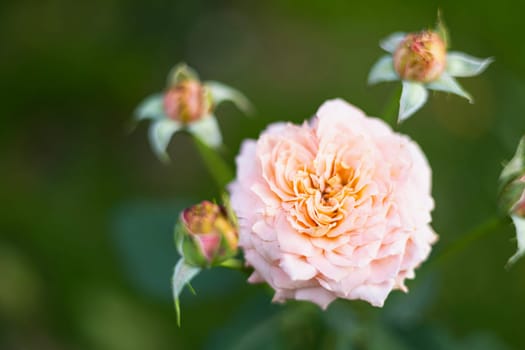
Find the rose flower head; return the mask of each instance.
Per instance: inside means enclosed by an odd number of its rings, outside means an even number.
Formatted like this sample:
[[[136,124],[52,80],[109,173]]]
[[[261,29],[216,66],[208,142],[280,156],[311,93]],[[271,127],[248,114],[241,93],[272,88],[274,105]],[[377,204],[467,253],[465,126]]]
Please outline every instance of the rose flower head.
[[[503,169],[499,179],[500,186],[499,201],[500,207],[505,215],[509,215],[513,221],[516,231],[518,247],[518,251],[510,258],[507,264],[509,267],[525,254],[525,136],[523,136],[519,144],[514,156]]]
[[[148,119],[152,121],[149,132],[149,140],[154,151],[161,160],[165,161],[169,160],[166,150],[173,135],[179,131],[187,131],[208,146],[217,149],[222,143],[222,137],[217,120],[214,114],[216,107],[223,101],[231,101],[239,108],[246,113],[251,113],[252,107],[247,98],[237,90],[218,82],[213,81],[201,82],[198,75],[193,69],[182,63],[175,66],[171,71],[168,77],[168,83],[164,92],[155,94],[148,97],[140,104],[135,113],[137,121]]]
[[[237,252],[237,244],[238,240],[236,227],[228,217],[225,208],[209,201],[205,201],[186,209],[181,213],[179,221],[176,227],[176,239],[179,252],[184,258],[187,264],[200,267],[208,267],[217,265],[234,256]]]
[[[406,290],[405,279],[414,277],[414,271],[427,257],[437,237],[430,225],[433,202],[431,195],[431,171],[424,155],[418,146],[407,137],[393,132],[383,121],[365,116],[363,112],[342,100],[332,100],[323,104],[311,122],[300,125],[278,123],[270,125],[257,140],[245,140],[237,159],[237,177],[230,185],[231,205],[239,220],[239,245],[243,249],[246,262],[255,268],[249,282],[266,282],[275,290],[274,301],[281,302],[290,299],[311,301],[325,308],[336,298],[364,300],[375,306],[382,306],[392,289]]]
[[[424,105],[428,97],[427,89],[452,93],[465,98],[472,104],[473,100],[469,93],[464,90],[454,77],[469,77],[481,74],[493,60],[492,58],[480,59],[461,52],[447,52],[448,38],[448,33],[439,16],[436,30],[426,30],[416,33],[395,32],[380,42],[380,47],[389,53],[380,58],[371,69],[368,78],[369,84],[375,84],[379,82],[402,80],[402,88],[398,117],[398,122],[402,122],[408,118]]]

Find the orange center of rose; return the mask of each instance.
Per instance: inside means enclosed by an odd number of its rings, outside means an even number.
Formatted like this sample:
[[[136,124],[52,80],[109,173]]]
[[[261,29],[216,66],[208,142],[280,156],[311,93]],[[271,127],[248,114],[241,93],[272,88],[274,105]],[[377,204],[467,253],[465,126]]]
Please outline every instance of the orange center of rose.
[[[354,170],[343,164],[332,162],[328,170],[320,174],[310,171],[306,168],[297,172],[293,182],[293,190],[295,194],[295,198],[291,201],[293,205],[291,213],[301,231],[313,237],[337,237],[337,233],[331,232],[345,216],[345,204],[350,198],[357,199],[360,197],[360,191],[355,190],[358,179]]]

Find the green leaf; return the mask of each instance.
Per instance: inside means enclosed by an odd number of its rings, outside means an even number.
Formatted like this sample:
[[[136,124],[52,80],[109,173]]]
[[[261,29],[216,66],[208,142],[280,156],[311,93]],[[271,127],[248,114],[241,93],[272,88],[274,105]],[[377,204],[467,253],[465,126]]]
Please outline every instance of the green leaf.
[[[203,143],[212,148],[217,148],[222,145],[222,135],[216,117],[213,115],[208,115],[197,121],[191,123],[187,125],[187,130],[193,135],[203,142]]]
[[[196,71],[190,67],[185,63],[179,63],[171,69],[168,75],[168,83],[167,81],[168,88],[174,87],[181,82],[187,80],[199,80],[199,77]]]
[[[394,32],[392,34],[380,41],[380,47],[384,50],[390,53],[393,53],[406,36],[406,33],[402,32]]]
[[[407,81],[403,81],[402,86],[402,91],[400,101],[400,107],[398,117],[398,121],[399,123],[407,119],[424,105],[427,99],[428,94],[425,88],[422,84],[414,82]]]
[[[174,271],[172,279],[172,288],[177,318],[177,323],[179,327],[181,323],[180,310],[179,296],[183,289],[185,285],[189,283],[200,271],[200,268],[188,265],[185,263],[184,258],[181,258],[176,265]]]
[[[175,121],[168,119],[156,120],[150,127],[149,132],[149,138],[151,146],[153,150],[160,160],[164,162],[169,162],[169,157],[166,151],[168,145],[174,133],[178,131],[182,128],[181,124]]]
[[[167,117],[164,112],[163,101],[163,93],[158,93],[147,97],[137,108],[134,114],[137,121],[148,119],[162,119]]]
[[[506,268],[509,268],[517,262],[525,253],[525,218],[520,217],[516,215],[512,215],[511,217],[513,221],[516,231],[516,235],[518,248],[516,253],[509,259],[506,265]]]
[[[397,74],[394,69],[393,60],[392,55],[385,55],[378,60],[371,69],[368,78],[368,84],[375,84],[379,82],[388,81],[392,81],[399,80],[399,76]]]
[[[428,89],[439,91],[449,92],[457,95],[466,99],[471,103],[473,103],[473,100],[470,94],[464,90],[454,78],[447,73],[443,73],[440,78],[426,85]]]
[[[233,88],[219,82],[213,81],[208,81],[203,84],[209,91],[211,95],[214,106],[217,106],[221,103],[225,101],[230,101],[234,103],[241,111],[248,115],[252,115],[254,110],[253,106],[246,96],[239,91]]]
[[[446,71],[450,76],[457,77],[466,77],[475,76],[480,74],[495,60],[492,58],[488,58],[482,59],[471,56],[461,52],[449,52],[447,55],[447,64]]]
[[[229,259],[224,261],[218,266],[220,266],[231,269],[238,270],[242,270],[244,267],[244,263],[242,260],[233,258],[231,258]]]

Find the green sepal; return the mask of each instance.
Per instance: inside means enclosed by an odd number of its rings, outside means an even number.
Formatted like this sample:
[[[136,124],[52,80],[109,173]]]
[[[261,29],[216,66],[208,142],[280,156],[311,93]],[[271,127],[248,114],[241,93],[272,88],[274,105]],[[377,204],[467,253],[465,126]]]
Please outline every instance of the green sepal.
[[[184,258],[180,258],[175,267],[172,279],[172,289],[175,306],[177,320],[177,324],[180,328],[181,322],[181,313],[180,306],[179,297],[185,285],[189,284],[189,283],[201,270],[200,268],[186,264]]]
[[[505,187],[508,183],[525,174],[525,136],[522,136],[519,143],[515,153],[513,157],[505,166],[501,173],[499,178],[500,188]]]
[[[190,67],[185,63],[179,63],[171,69],[169,75],[168,73],[167,88],[169,89],[177,85],[186,80],[194,80],[199,81],[199,77],[196,71]]]
[[[518,246],[517,252],[512,256],[509,259],[506,265],[506,268],[509,268],[516,263],[519,259],[525,255],[525,218],[520,217],[516,215],[512,215],[511,217],[513,221],[516,231],[517,246]]]
[[[211,97],[211,100],[213,104],[213,108],[215,108],[220,104],[225,101],[230,101],[238,108],[247,115],[252,115],[254,111],[254,107],[246,96],[238,90],[231,87],[222,83],[215,81],[206,81],[203,85],[208,91]]]
[[[222,199],[223,206],[226,210],[227,215],[229,220],[233,223],[235,227],[238,227],[238,219],[236,214],[231,205],[230,197],[228,193],[227,192],[223,192],[221,197]]]
[[[187,131],[199,139],[205,144],[210,147],[215,149],[219,148],[222,144],[222,136],[218,122],[215,116],[211,114],[209,114],[194,122],[187,124],[185,128]]]
[[[145,98],[139,105],[134,112],[135,120],[139,121],[147,119],[162,119],[167,118],[164,111],[163,101],[164,95],[163,93],[156,93]]]
[[[525,190],[525,182],[521,181],[512,181],[502,188],[499,195],[499,206],[501,211],[504,215],[508,215],[512,210],[520,199]]]
[[[181,221],[179,220],[175,227],[175,233],[174,233],[176,248],[181,257],[183,257],[188,265],[202,268],[210,266],[206,258],[200,250],[200,246],[198,242],[196,242],[194,237],[189,234],[184,227]]]
[[[441,10],[438,10],[437,19],[435,30],[437,33],[441,38],[445,44],[446,48],[450,47],[450,37],[448,29],[446,26],[445,22],[444,22]]]
[[[427,91],[424,86],[420,83],[407,81],[402,81],[402,91],[399,106],[398,123],[400,123],[407,119],[412,115],[424,105],[427,99],[428,95]]]
[[[474,103],[472,96],[468,92],[464,90],[458,82],[451,76],[445,72],[436,80],[431,82],[426,85],[428,89],[439,91],[447,92],[455,94],[468,100],[471,104]]]
[[[375,84],[381,82],[390,81],[394,81],[399,80],[399,77],[395,71],[394,66],[393,59],[391,55],[385,55],[378,60],[372,67],[369,74],[368,79],[368,84],[370,85]]]
[[[460,52],[448,52],[446,59],[447,60],[446,67],[446,71],[450,76],[457,77],[469,77],[478,75],[484,72],[490,64],[495,60],[491,57],[483,59],[479,58]]]
[[[380,47],[384,50],[390,53],[394,53],[394,52],[402,41],[403,41],[406,35],[406,33],[402,32],[394,32],[387,37],[381,40],[380,43]]]
[[[230,258],[220,263],[219,266],[231,269],[240,270],[242,270],[244,267],[244,262],[240,259]]]
[[[183,128],[183,125],[177,122],[170,119],[159,119],[161,120],[156,120],[150,125],[149,134],[149,138],[151,146],[154,152],[161,161],[167,164],[170,160],[166,150],[171,139],[174,134]]]

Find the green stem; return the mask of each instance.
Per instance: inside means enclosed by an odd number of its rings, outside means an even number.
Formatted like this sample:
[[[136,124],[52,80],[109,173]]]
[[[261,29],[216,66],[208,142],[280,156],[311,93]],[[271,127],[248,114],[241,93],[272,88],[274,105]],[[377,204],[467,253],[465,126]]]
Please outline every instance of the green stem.
[[[218,187],[221,192],[224,191],[224,188],[234,177],[233,171],[231,169],[221,156],[219,155],[217,151],[211,148],[205,144],[196,137],[193,137],[196,147],[201,156],[202,159],[214,181]]]
[[[503,225],[506,221],[506,219],[498,216],[493,216],[479,224],[445,248],[443,252],[438,256],[427,266],[426,270],[429,271],[444,263],[446,261],[466,248],[472,243],[495,231]]]
[[[398,118],[399,102],[401,95],[402,87],[397,87],[392,93],[388,103],[385,107],[382,114],[381,113],[381,118],[387,123],[395,130],[398,124],[397,120]]]

